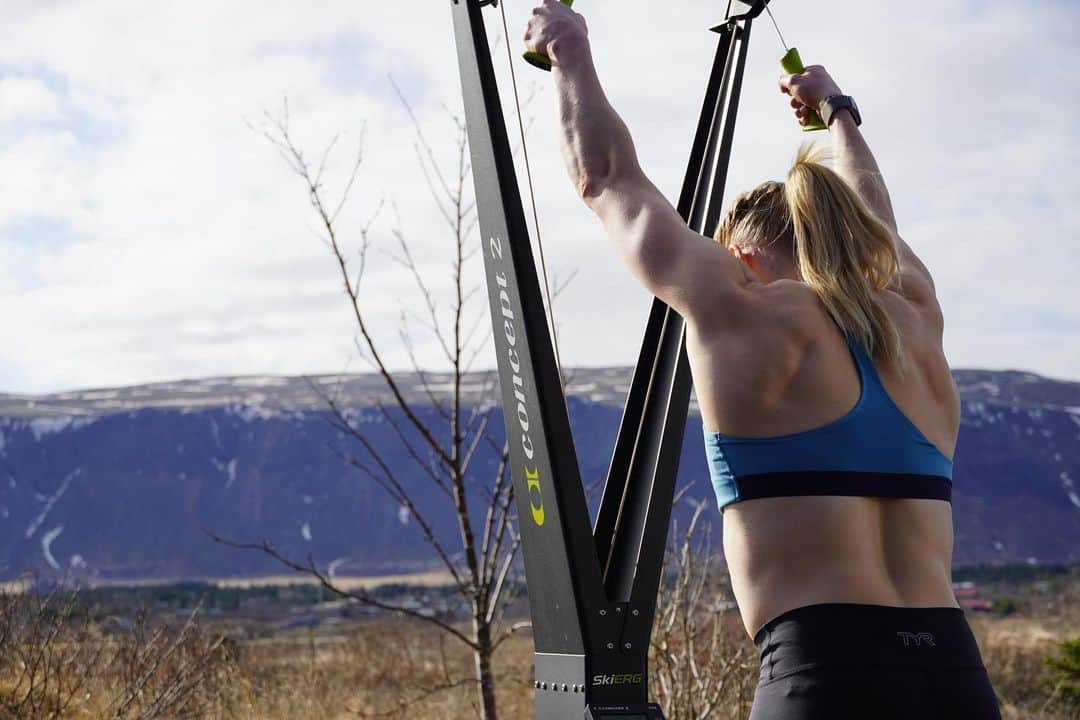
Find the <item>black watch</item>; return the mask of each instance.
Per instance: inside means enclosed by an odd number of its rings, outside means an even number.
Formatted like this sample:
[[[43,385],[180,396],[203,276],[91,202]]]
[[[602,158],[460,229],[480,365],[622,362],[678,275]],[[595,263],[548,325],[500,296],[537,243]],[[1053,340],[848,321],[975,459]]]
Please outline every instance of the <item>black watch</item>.
[[[834,95],[824,99],[819,106],[819,113],[825,125],[829,126],[837,111],[844,109],[848,109],[851,113],[857,127],[862,123],[862,117],[853,97],[845,95]]]

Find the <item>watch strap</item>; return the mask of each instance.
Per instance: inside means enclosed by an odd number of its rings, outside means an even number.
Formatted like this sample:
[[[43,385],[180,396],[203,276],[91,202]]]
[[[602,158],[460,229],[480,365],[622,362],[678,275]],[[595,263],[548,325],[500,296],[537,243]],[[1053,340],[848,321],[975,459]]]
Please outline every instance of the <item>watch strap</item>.
[[[829,127],[832,119],[839,110],[846,109],[850,111],[857,126],[861,125],[862,120],[861,115],[853,98],[847,95],[834,95],[826,98],[822,101],[819,108],[819,112],[825,125]]]

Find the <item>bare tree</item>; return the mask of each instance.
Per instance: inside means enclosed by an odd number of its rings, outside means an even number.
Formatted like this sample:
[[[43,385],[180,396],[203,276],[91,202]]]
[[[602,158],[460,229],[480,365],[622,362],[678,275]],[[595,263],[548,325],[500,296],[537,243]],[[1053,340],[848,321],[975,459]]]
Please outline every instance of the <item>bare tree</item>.
[[[334,427],[352,441],[353,450],[339,450],[343,460],[376,485],[403,508],[450,577],[454,588],[468,607],[471,621],[465,629],[453,621],[363,591],[344,590],[309,557],[302,562],[288,557],[265,541],[255,544],[218,540],[235,547],[258,548],[294,570],[309,573],[332,594],[429,624],[468,647],[475,659],[473,676],[465,681],[475,685],[477,712],[485,720],[497,718],[493,654],[512,632],[501,621],[520,540],[512,522],[515,514],[507,444],[497,444],[490,432],[497,376],[489,373],[483,399],[467,398],[462,383],[479,353],[487,349],[490,331],[486,306],[472,308],[480,285],[467,287],[465,268],[481,247],[472,240],[477,219],[470,193],[470,165],[465,124],[450,111],[457,159],[449,169],[439,162],[408,102],[394,85],[414,128],[414,150],[428,189],[452,244],[452,297],[449,309],[442,314],[430,283],[417,262],[394,207],[392,260],[409,272],[419,291],[423,312],[403,311],[399,337],[412,365],[412,373],[399,373],[388,367],[363,302],[364,276],[376,221],[385,207],[380,199],[358,231],[360,248],[354,257],[345,251],[337,221],[364,162],[361,143],[339,199],[331,203],[323,183],[324,168],[338,138],[330,142],[316,166],[309,161],[290,135],[287,102],[279,116],[268,115],[263,133],[302,182],[319,223],[320,234],[336,262],[357,335],[357,349],[381,378],[392,402],[376,401],[376,408],[416,467],[409,478],[389,461],[386,447],[377,447],[340,398],[320,387]],[[450,393],[440,392],[418,360],[411,323],[419,323],[433,336],[451,371]],[[399,698],[393,708],[361,712],[378,716],[401,710],[438,692],[461,686],[464,680],[447,675],[438,686],[418,688],[411,698]],[[457,536],[452,545],[435,533],[435,515],[449,507],[457,519]],[[473,463],[485,446],[499,459],[488,482],[475,483]],[[422,507],[414,479],[419,478],[446,500],[438,509]],[[435,421],[425,420],[423,406],[434,408]],[[482,507],[473,508],[479,497]]]
[[[707,505],[706,501],[698,501],[684,532],[680,533],[677,522],[673,524],[670,547],[665,564],[666,581],[662,583],[657,602],[657,619],[652,638],[652,686],[669,720],[706,720],[710,718],[743,718],[752,698],[756,661],[741,634],[741,626],[734,628],[725,622],[723,597],[720,585],[721,574],[711,572],[711,526],[701,520]],[[684,488],[676,498],[676,503],[686,493]]]

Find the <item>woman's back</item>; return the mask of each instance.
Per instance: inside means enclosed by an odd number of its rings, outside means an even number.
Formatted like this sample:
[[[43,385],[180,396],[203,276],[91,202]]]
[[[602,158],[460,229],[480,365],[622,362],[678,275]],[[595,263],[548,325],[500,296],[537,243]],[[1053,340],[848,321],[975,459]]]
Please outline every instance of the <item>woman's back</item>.
[[[952,549],[951,506],[939,499],[858,495],[799,495],[742,499],[724,508],[724,546],[734,589],[747,630],[752,634],[770,619],[790,609],[821,602],[844,602],[907,606],[955,606],[949,575]],[[753,322],[711,326],[690,318],[687,348],[705,430],[727,437],[761,438],[801,434],[804,441],[812,439],[815,431],[849,417],[867,391],[851,348],[814,292],[797,280],[781,280],[751,288]],[[959,422],[958,398],[941,349],[940,314],[935,304],[920,306],[891,290],[883,290],[881,299],[900,336],[905,368],[871,366],[868,372],[880,379],[876,392],[894,409],[893,423],[911,422],[911,432],[925,438],[943,462],[952,456]],[[778,443],[764,451],[780,459],[786,452]],[[832,448],[832,452],[857,453],[857,447]]]

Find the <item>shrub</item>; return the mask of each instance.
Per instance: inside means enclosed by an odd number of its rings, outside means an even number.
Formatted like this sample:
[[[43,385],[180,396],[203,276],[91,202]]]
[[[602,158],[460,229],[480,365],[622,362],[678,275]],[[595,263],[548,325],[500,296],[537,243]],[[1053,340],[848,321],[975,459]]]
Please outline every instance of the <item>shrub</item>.
[[[1080,636],[1064,641],[1059,645],[1059,654],[1045,658],[1045,664],[1051,672],[1044,680],[1044,685],[1050,695],[1049,704],[1058,705],[1068,713],[1080,713]]]
[[[1000,617],[1006,617],[1015,613],[1019,608],[1017,602],[1011,598],[1006,597],[995,599],[992,603],[991,610],[994,614]]]

